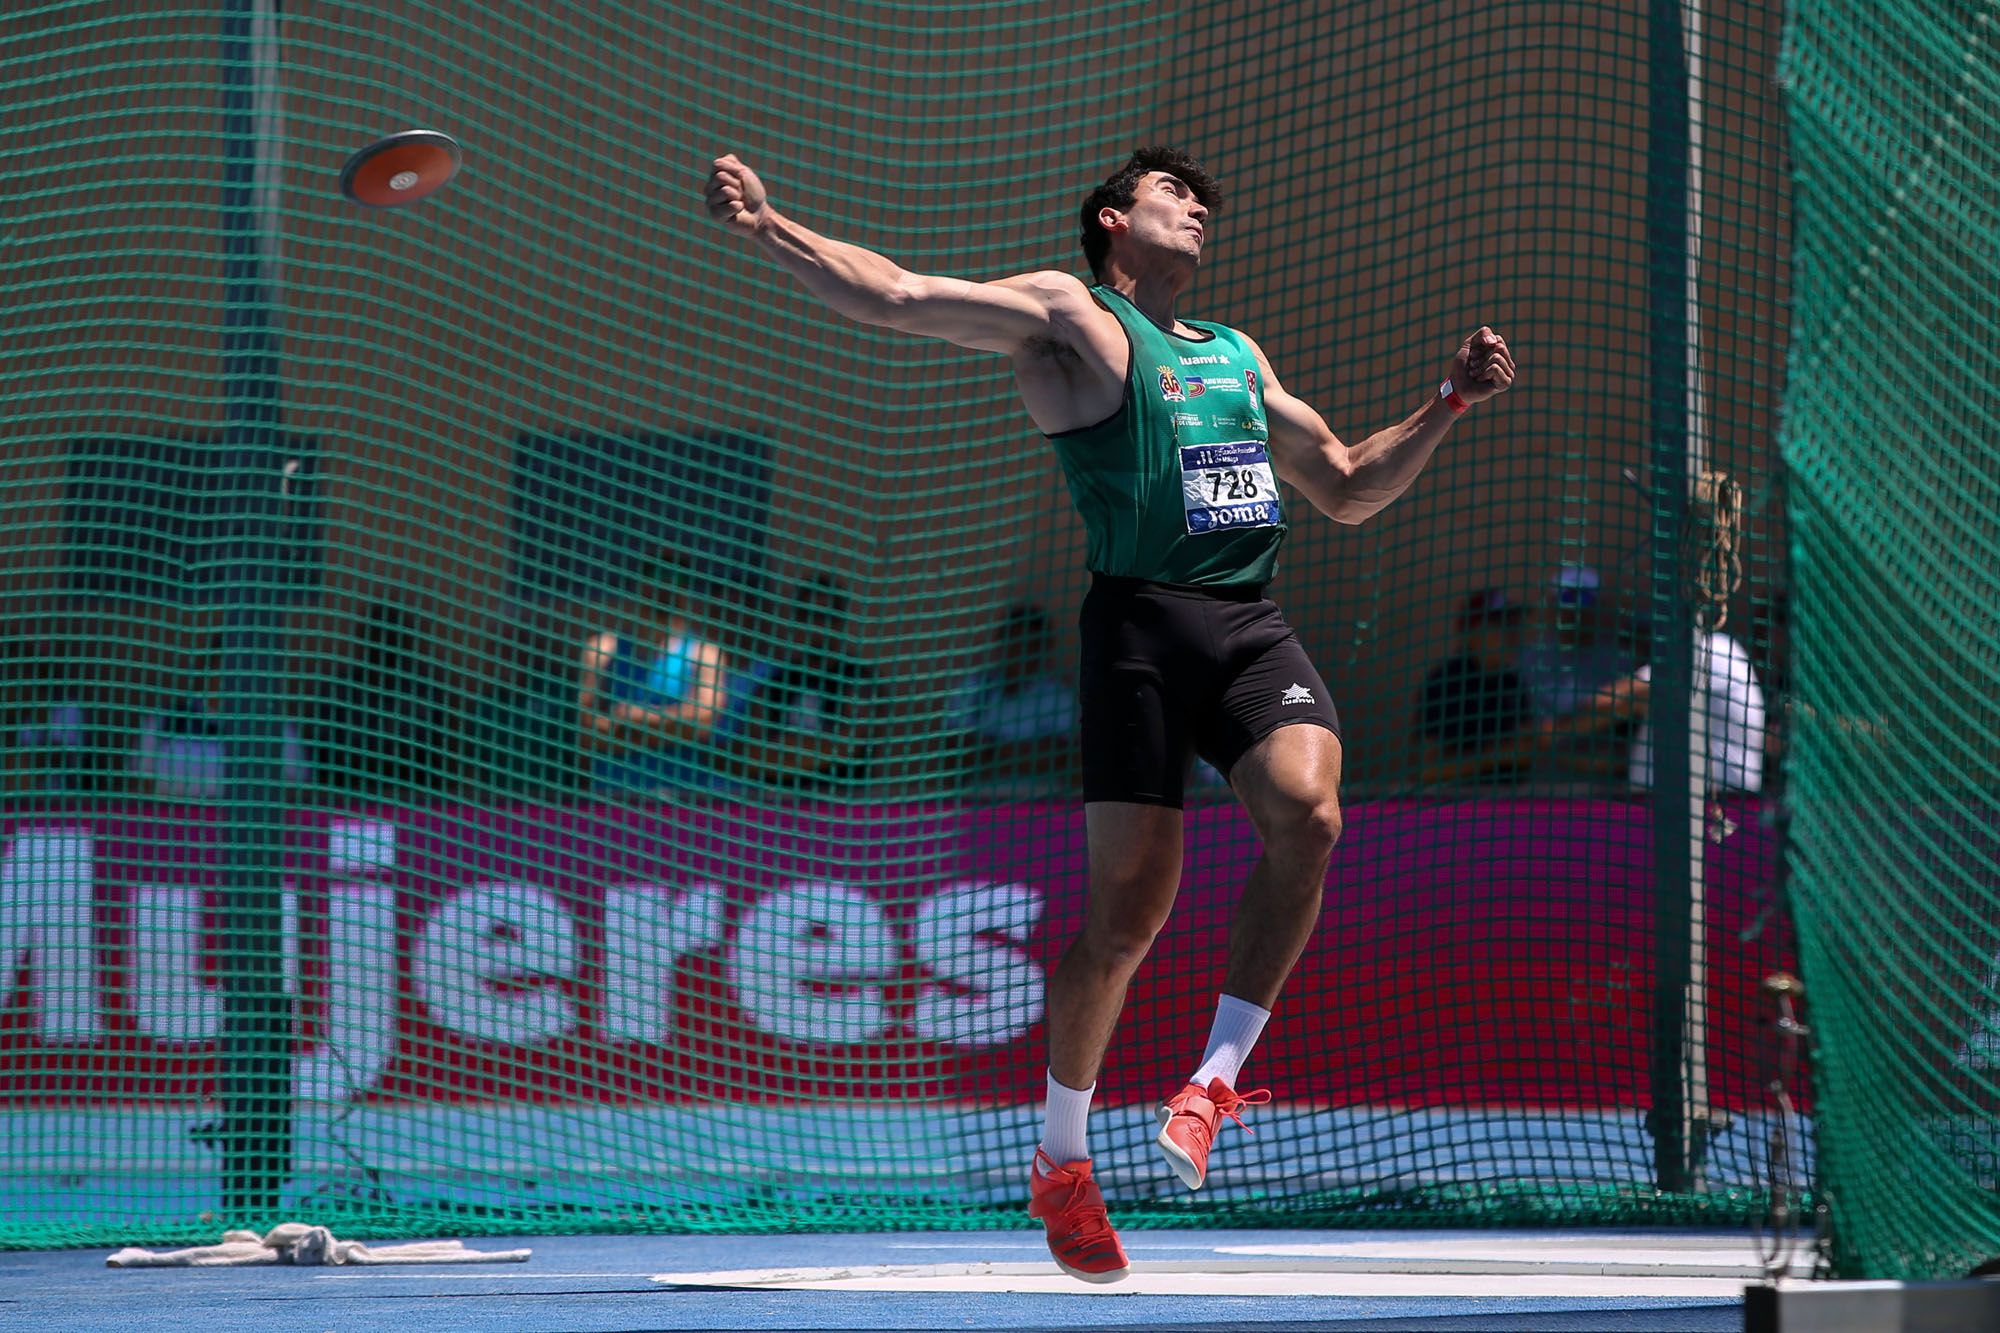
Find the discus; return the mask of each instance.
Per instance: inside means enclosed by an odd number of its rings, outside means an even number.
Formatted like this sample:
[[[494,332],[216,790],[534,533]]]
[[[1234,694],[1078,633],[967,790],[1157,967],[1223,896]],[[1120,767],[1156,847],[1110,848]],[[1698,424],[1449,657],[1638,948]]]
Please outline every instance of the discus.
[[[461,151],[456,141],[444,133],[414,128],[383,137],[356,152],[346,163],[338,180],[341,191],[348,199],[365,206],[379,208],[399,207],[415,203],[443,187],[457,174],[461,161]]]

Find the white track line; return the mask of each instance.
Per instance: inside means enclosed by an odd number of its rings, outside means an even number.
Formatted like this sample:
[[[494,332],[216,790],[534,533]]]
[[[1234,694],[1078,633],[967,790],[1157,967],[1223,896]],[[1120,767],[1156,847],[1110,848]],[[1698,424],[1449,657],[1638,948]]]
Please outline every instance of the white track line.
[[[1090,1286],[1061,1275],[1049,1262],[744,1269],[655,1274],[653,1280],[663,1284],[796,1290],[928,1293],[1011,1293],[1109,1295],[1360,1297],[1609,1298],[1741,1298],[1744,1277],[1713,1277],[1540,1273],[1522,1274],[1330,1272],[1323,1265],[1291,1267],[1269,1261],[1137,1261],[1129,1278],[1111,1286]]]

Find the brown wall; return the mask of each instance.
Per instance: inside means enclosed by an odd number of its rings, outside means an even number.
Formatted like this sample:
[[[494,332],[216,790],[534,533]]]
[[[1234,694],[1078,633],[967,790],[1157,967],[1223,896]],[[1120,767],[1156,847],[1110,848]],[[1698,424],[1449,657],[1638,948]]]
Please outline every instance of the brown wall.
[[[1188,314],[1238,324],[1260,339],[1286,383],[1352,442],[1416,409],[1464,332],[1485,321],[1506,333],[1523,368],[1519,388],[1461,425],[1409,496],[1364,528],[1341,528],[1292,503],[1295,532],[1276,588],[1349,719],[1349,777],[1373,785],[1401,779],[1413,682],[1445,648],[1450,605],[1486,583],[1530,597],[1559,560],[1585,560],[1642,587],[1648,510],[1619,468],[1648,469],[1645,7],[1532,3],[1470,13],[1386,4],[1088,8],[1050,2],[976,11],[857,5],[715,9],[451,2],[415,9],[287,0],[283,109],[282,269],[286,420],[321,439],[329,507],[326,598],[294,617],[302,654],[333,655],[360,605],[397,599],[436,619],[465,690],[494,673],[487,635],[503,607],[511,442],[521,429],[727,427],[775,442],[771,537],[779,577],[828,567],[853,581],[865,652],[891,678],[890,710],[911,734],[933,726],[949,680],[976,662],[997,608],[1026,595],[1070,625],[1083,588],[1080,534],[1054,461],[1019,411],[998,360],[839,323],[703,216],[698,195],[709,156],[735,149],[763,170],[784,208],[913,267],[982,278],[1045,265],[1075,270],[1074,205],[1137,141],[1174,140],[1205,154],[1231,192]],[[0,23],[0,54],[16,62],[0,281],[8,290],[0,586],[21,616],[53,612],[61,447],[74,435],[220,425],[217,46],[195,18],[131,17],[110,3]],[[1736,6],[1709,27],[1703,321],[1714,456],[1751,490],[1750,591],[1770,589],[1783,540],[1771,479],[1784,352],[1788,212],[1772,6]],[[413,125],[448,129],[466,145],[466,171],[448,192],[405,212],[358,211],[331,189],[344,155],[376,134]],[[201,618],[141,610],[142,623]]]

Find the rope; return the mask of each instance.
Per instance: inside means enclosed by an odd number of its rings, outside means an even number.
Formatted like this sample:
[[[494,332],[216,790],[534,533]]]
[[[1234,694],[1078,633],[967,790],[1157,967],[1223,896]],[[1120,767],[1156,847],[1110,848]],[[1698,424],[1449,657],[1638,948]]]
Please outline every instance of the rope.
[[[1687,538],[1693,548],[1683,566],[1693,568],[1689,598],[1698,628],[1718,631],[1727,623],[1729,602],[1744,578],[1740,547],[1744,503],[1742,487],[1726,473],[1704,469],[1695,484],[1687,527]]]

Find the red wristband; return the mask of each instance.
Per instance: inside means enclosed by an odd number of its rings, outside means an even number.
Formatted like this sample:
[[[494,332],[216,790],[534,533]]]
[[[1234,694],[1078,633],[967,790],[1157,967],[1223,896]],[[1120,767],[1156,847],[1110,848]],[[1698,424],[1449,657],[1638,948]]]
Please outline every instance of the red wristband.
[[[1438,392],[1440,397],[1444,399],[1454,414],[1462,414],[1467,411],[1469,404],[1454,387],[1452,382],[1449,378],[1441,384]]]

